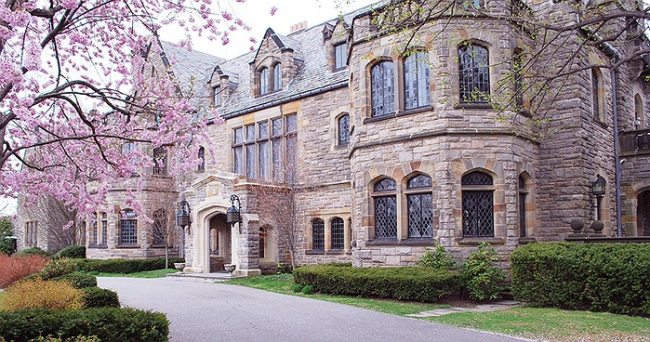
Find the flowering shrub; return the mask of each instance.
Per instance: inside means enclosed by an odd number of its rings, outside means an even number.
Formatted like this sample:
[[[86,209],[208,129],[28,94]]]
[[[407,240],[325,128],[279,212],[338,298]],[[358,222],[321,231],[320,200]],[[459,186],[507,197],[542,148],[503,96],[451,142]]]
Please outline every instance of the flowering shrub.
[[[75,272],[77,269],[77,264],[74,260],[67,258],[62,258],[58,259],[53,259],[49,261],[40,274],[41,279],[49,279],[58,277]]]
[[[48,258],[40,255],[18,255],[10,256],[0,253],[0,288],[6,288],[18,280],[24,277],[38,272],[42,270],[48,261]]]
[[[83,305],[84,291],[75,288],[69,283],[61,281],[44,281],[39,278],[34,279],[17,282],[8,288],[5,292],[0,303],[0,309],[7,311],[11,311],[35,309],[66,310],[82,309]]]

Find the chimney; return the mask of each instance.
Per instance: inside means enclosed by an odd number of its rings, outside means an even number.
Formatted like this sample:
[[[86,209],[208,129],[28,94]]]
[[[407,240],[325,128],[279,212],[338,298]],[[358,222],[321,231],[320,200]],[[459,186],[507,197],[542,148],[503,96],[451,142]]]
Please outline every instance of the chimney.
[[[307,28],[307,20],[303,21],[293,25],[291,25],[290,30],[290,34],[304,29]]]

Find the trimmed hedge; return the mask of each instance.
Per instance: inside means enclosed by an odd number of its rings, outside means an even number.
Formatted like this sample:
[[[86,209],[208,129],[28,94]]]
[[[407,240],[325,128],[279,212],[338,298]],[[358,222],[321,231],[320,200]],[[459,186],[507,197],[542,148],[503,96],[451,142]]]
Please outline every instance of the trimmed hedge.
[[[91,308],[91,309],[67,311],[31,310],[12,312],[0,311],[0,335],[7,341],[24,341],[50,335],[65,339],[81,336],[95,336],[103,342],[121,342],[125,341],[142,342],[168,341],[169,327],[169,322],[164,314],[155,312],[126,308]]]
[[[55,256],[58,257],[62,258],[83,259],[86,257],[86,247],[82,245],[72,245],[67,247],[66,247],[58,252],[57,252]]]
[[[53,280],[65,281],[77,288],[80,289],[91,287],[97,287],[97,279],[95,276],[85,273],[79,272],[75,272],[58,277]]]
[[[325,293],[356,296],[390,298],[401,300],[436,302],[442,297],[459,289],[461,285],[461,275],[455,271],[418,267],[353,268],[353,267],[328,264],[320,265],[304,266],[296,269],[293,273],[295,283],[305,285],[312,285],[316,291]]]
[[[84,307],[87,308],[113,307],[118,308],[120,307],[120,303],[116,292],[106,289],[101,288],[94,286],[96,287],[91,287],[83,288],[84,294]]]
[[[38,255],[50,257],[50,253],[38,247],[30,247],[25,249],[24,249],[16,253],[18,255]]]
[[[585,309],[632,315],[650,316],[650,293],[647,289],[650,282],[650,244],[586,244],[564,243],[538,243],[524,246],[515,250],[511,256],[512,291],[515,299],[539,305],[548,305],[565,308],[578,309]]]
[[[88,272],[95,271],[105,273],[122,273],[126,274],[131,273],[161,269],[165,268],[165,258],[158,258],[156,259],[117,259],[97,260],[83,259],[77,260],[79,269]],[[169,268],[174,268],[174,263],[180,263],[184,262],[184,258],[169,258]]]

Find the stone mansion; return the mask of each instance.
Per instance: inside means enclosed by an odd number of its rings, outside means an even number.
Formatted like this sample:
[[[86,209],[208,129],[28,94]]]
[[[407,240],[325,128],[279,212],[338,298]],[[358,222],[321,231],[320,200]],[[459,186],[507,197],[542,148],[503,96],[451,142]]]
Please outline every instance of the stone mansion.
[[[650,236],[650,96],[649,67],[644,58],[631,59],[614,70],[592,67],[578,69],[561,82],[549,82],[545,91],[554,94],[541,100],[535,86],[525,84],[539,81],[516,69],[527,60],[532,61],[529,70],[545,70],[553,75],[557,62],[569,58],[559,51],[552,57],[529,58],[522,53],[542,42],[515,20],[489,18],[460,5],[467,15],[444,14],[421,24],[406,54],[400,52],[404,37],[376,28],[373,18],[382,6],[364,8],[315,26],[295,25],[287,36],[268,28],[255,51],[227,60],[161,43],[163,53],[149,55],[162,67],[169,67],[182,83],[194,78],[194,93],[203,108],[218,108],[219,117],[204,117],[212,123],[206,126],[213,145],[198,148],[201,164],[186,176],[183,188],[156,167],[146,189],[139,194],[154,223],[145,221],[125,204],[129,182],[113,186],[105,205],[88,224],[86,235],[88,258],[142,258],[163,256],[165,241],[160,232],[173,227],[172,254],[186,256],[186,272],[213,272],[223,270],[223,264],[236,264],[238,274],[251,275],[272,271],[280,263],[306,264],[351,261],[355,267],[413,265],[436,241],[461,260],[482,241],[498,249],[501,265],[507,268],[510,253],[524,243],[564,240],[572,234],[571,220],[582,219],[588,232],[593,221],[604,222],[603,237]],[[587,44],[576,50],[575,64],[596,65],[638,48],[647,41],[640,38]],[[574,1],[512,0],[534,18],[553,17],[551,13],[571,13],[555,18],[567,25],[584,19]],[[24,211],[20,246],[43,245],[48,238],[36,234],[38,224]],[[182,199],[189,203],[191,224],[183,230],[175,225],[176,203]],[[513,8],[508,0],[471,3],[492,14]],[[227,216],[233,193],[240,199],[241,223],[227,224]],[[569,47],[599,36],[573,32],[561,43]],[[288,217],[290,229],[274,225],[273,215]],[[288,190],[273,198],[257,188],[280,188]],[[512,106],[497,105],[495,98],[510,95]],[[268,211],[272,203],[283,202],[285,210]],[[165,150],[152,150],[154,158],[164,158]],[[614,4],[624,9],[635,4],[624,1]],[[605,192],[592,192],[597,183]],[[156,204],[165,195],[172,200]]]

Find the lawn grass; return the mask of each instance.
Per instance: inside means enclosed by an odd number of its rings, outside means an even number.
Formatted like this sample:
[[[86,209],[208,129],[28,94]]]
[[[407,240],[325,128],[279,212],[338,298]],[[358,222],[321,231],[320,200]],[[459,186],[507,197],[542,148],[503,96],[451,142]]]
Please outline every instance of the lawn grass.
[[[650,342],[650,319],[605,313],[596,313],[585,311],[570,311],[550,308],[518,307],[508,310],[488,312],[467,312],[424,318],[429,321],[445,324],[539,340],[566,342],[574,341],[597,342],[613,341],[628,342]],[[349,305],[401,316],[419,312],[448,307],[449,305],[404,302],[322,294],[305,295],[301,293],[292,293],[291,288],[293,281],[291,275],[272,275],[245,279],[234,279],[225,283],[245,286],[268,291],[317,299]]]
[[[159,278],[164,277],[168,274],[173,273],[177,273],[179,270],[171,269],[158,269],[160,270],[155,270],[138,272],[125,274],[123,273],[98,273],[92,272],[90,273],[98,277],[122,277],[145,278]]]

